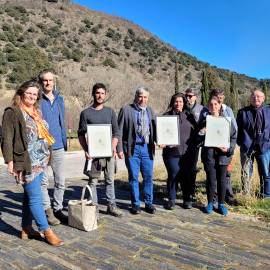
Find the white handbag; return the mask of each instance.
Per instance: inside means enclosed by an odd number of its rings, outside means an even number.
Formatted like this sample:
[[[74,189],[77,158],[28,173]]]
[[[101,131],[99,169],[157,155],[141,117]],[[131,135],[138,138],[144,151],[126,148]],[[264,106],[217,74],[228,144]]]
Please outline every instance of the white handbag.
[[[91,231],[97,229],[97,225],[98,207],[92,203],[92,193],[91,188],[87,184],[83,189],[82,191],[81,200],[69,200],[68,205],[68,222],[69,226],[82,230],[87,231]],[[86,189],[88,189],[88,190],[90,194],[90,200],[84,199]]]

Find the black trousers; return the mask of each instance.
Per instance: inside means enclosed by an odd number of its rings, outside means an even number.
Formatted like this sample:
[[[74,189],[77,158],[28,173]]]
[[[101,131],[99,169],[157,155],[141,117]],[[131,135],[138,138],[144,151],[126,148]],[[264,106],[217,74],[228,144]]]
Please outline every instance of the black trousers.
[[[226,188],[226,181],[227,165],[211,164],[204,164],[204,166],[207,178],[206,182],[206,186],[208,203],[213,202],[214,200],[216,190],[217,190],[218,200],[218,204],[223,204],[225,200]]]

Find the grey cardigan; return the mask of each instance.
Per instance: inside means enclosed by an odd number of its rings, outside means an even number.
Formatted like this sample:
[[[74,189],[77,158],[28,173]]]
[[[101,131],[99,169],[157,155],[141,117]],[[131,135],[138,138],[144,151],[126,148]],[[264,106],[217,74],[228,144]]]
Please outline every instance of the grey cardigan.
[[[118,122],[120,134],[120,137],[119,142],[117,146],[117,151],[120,152],[124,152],[126,156],[132,156],[134,152],[134,148],[136,140],[136,121],[134,111],[134,105],[132,104],[128,104],[130,105],[125,105],[120,111],[118,117]],[[150,125],[150,129],[149,144],[152,154],[153,155],[154,155],[155,147],[154,143],[156,140],[156,131],[155,116],[153,110],[149,107],[146,108],[149,117]]]

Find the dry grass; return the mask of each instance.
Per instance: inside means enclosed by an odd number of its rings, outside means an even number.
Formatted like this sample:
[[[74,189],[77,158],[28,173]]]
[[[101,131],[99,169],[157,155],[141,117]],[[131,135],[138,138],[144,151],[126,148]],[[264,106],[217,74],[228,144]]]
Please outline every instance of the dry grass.
[[[79,141],[77,138],[72,138],[74,139],[68,139],[68,151],[78,151],[83,149],[81,147]]]
[[[259,191],[260,184],[256,161],[254,164],[254,173],[251,179],[252,185],[251,196],[243,195],[241,188],[241,174],[240,153],[239,148],[237,148],[234,155],[233,160],[233,164],[234,164],[231,177],[232,185],[236,198],[239,204],[238,206],[229,207],[231,211],[248,215],[252,215],[267,221],[270,220],[270,200],[268,199],[263,200],[258,198],[257,195]],[[207,203],[205,183],[206,177],[205,172],[203,168],[203,165],[200,161],[198,164],[199,173],[198,171],[196,182],[196,201],[197,205],[202,206]],[[155,168],[154,173],[154,182],[156,186],[163,186],[165,190],[167,177],[167,173],[164,165],[162,164]],[[127,171],[117,173],[117,179],[119,179],[127,181],[128,178]]]

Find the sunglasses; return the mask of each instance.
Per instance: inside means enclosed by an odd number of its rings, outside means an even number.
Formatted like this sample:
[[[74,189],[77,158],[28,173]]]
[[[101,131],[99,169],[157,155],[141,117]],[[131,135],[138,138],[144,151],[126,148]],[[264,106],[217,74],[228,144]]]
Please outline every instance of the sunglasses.
[[[184,96],[188,97],[186,98],[191,98],[196,95],[192,95],[188,94]]]

